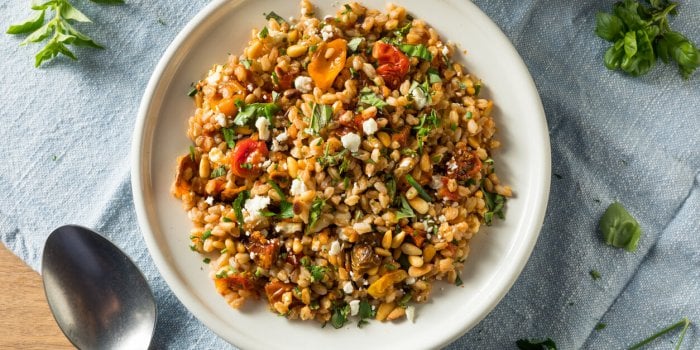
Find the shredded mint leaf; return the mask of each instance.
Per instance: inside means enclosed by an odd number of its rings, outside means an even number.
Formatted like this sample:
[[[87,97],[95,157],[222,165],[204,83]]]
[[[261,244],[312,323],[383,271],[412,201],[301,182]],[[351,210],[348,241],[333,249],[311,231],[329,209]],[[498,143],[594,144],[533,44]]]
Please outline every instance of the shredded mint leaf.
[[[266,26],[262,28],[262,29],[258,34],[259,38],[263,39],[267,37],[269,33],[268,28]]]
[[[226,170],[224,166],[221,166],[212,171],[209,177],[213,179],[214,178],[220,177],[226,175]]]
[[[375,93],[369,88],[365,87],[360,91],[359,100],[360,103],[365,105],[374,106],[381,109],[388,105],[379,95]]]
[[[319,104],[314,104],[312,111],[312,116],[311,120],[310,127],[315,134],[319,134],[322,128],[329,124],[332,119],[333,113],[332,106]]]
[[[274,19],[280,24],[286,23],[285,19],[280,16],[273,11],[269,11],[271,12],[267,14],[263,14],[267,20],[272,19]]]
[[[240,126],[251,125],[255,122],[257,118],[263,116],[267,118],[270,122],[272,124],[276,113],[280,111],[280,107],[273,103],[254,103],[246,105],[241,101],[237,101],[237,106],[239,107],[239,111],[234,119],[233,123]]]
[[[244,219],[242,211],[243,208],[247,199],[249,199],[250,194],[248,190],[243,190],[245,191],[240,192],[232,204],[236,217],[239,227],[243,227],[244,223]]]
[[[347,303],[343,302],[333,307],[332,312],[331,320],[331,324],[334,328],[338,329],[344,326],[347,321],[347,318],[350,312],[350,307]]]

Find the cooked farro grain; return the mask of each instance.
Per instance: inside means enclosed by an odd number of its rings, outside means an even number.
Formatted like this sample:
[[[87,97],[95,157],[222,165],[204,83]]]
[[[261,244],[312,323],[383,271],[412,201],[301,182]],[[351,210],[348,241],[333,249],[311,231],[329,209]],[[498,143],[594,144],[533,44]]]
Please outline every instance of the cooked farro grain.
[[[512,190],[498,181],[490,154],[500,143],[492,138],[496,129],[491,114],[493,101],[479,97],[482,83],[452,58],[453,45],[442,42],[433,28],[407,14],[405,9],[389,3],[385,13],[354,3],[343,5],[333,17],[315,18],[312,4],[302,0],[300,17],[290,22],[271,14],[262,30],[254,30],[242,55],[231,55],[224,65],[215,65],[196,86],[196,109],[189,121],[187,135],[193,143],[190,153],[179,158],[173,194],[182,200],[194,227],[190,232],[191,249],[208,256],[215,288],[236,309],[247,299],[265,296],[272,311],[292,319],[315,320],[341,327],[350,315],[392,321],[415,313],[410,303],[426,303],[436,279],[460,285],[459,273],[469,252],[469,241],[483,224],[491,224],[494,215],[503,218],[504,197],[511,197]]]

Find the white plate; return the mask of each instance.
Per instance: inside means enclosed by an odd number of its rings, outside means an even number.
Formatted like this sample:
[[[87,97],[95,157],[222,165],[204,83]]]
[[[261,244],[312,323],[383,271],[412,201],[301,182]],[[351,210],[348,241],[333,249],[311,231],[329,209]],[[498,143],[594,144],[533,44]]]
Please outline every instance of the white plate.
[[[430,303],[417,306],[415,322],[382,323],[372,322],[361,330],[352,322],[339,330],[309,322],[289,321],[266,310],[265,302],[250,302],[242,311],[232,310],[216,292],[199,255],[190,251],[188,238],[191,225],[179,201],[170,195],[177,156],[187,153],[190,142],[185,136],[187,120],[194,110],[192,99],[186,95],[191,82],[200,80],[213,64],[226,62],[227,52],[240,53],[247,42],[251,28],[265,25],[263,13],[273,10],[285,18],[299,14],[298,1],[239,1],[215,0],[203,9],[176,37],[157,66],[143,97],[133,137],[132,186],[139,223],[152,258],[169,286],[186,307],[207,326],[223,338],[239,347],[247,349],[305,348],[334,349],[365,349],[389,346],[396,349],[422,349],[443,346],[461,336],[489,313],[512,286],[528,259],[538,236],[546,208],[550,182],[550,151],[546,120],[535,86],[522,60],[499,28],[471,2],[457,0],[430,1],[416,0],[396,1],[411,13],[436,28],[444,40],[458,44],[469,53],[458,60],[485,82],[484,93],[495,101],[495,118],[499,129],[497,137],[505,145],[494,155],[500,178],[513,187],[516,196],[507,202],[507,220],[484,229],[473,242],[471,253],[462,276],[464,287],[438,284]],[[331,3],[316,0],[319,16],[335,13]],[[384,10],[385,1],[363,1],[365,6]]]

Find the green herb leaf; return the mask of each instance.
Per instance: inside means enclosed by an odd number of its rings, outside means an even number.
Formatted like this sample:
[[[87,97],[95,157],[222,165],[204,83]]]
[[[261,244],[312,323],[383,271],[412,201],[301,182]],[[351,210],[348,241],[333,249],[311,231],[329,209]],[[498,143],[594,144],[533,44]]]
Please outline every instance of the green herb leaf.
[[[95,3],[101,4],[114,5],[124,4],[124,1],[122,0],[89,0]]]
[[[212,235],[211,230],[208,230],[204,231],[202,235],[201,240],[204,241],[210,237]]]
[[[483,186],[481,188],[488,211],[484,214],[484,220],[487,226],[491,226],[493,217],[496,216],[501,219],[505,219],[504,207],[507,199],[503,196],[495,193],[488,192]]]
[[[312,115],[311,120],[310,127],[315,134],[319,134],[322,128],[329,124],[332,119],[333,115],[333,109],[331,105],[314,104],[312,111]]]
[[[417,217],[404,196],[400,196],[401,205],[401,209],[400,210],[396,212],[396,219],[409,218]]]
[[[312,282],[318,282],[322,281],[325,275],[327,268],[322,266],[315,265],[311,265],[308,269],[312,277]]]
[[[415,45],[407,44],[401,44],[399,47],[401,51],[405,53],[408,57],[417,57],[424,60],[428,61],[432,61],[432,55],[428,49],[422,44]]]
[[[363,299],[359,302],[358,316],[360,319],[358,323],[358,327],[361,328],[364,324],[368,323],[366,319],[371,319],[375,317],[376,315],[376,311],[372,309],[371,305],[367,300]]]
[[[545,340],[519,339],[516,343],[517,347],[522,350],[558,350],[555,343],[552,339],[548,338]]]
[[[249,199],[250,193],[248,190],[243,190],[245,191],[240,192],[232,204],[236,217],[238,223],[240,228],[242,228],[244,224],[244,219],[242,211],[243,208],[247,199]]]
[[[364,39],[365,38],[360,37],[356,37],[352,39],[347,43],[347,45],[348,49],[352,52],[357,52],[360,44],[361,44]]]
[[[240,61],[246,69],[250,69],[251,65],[251,60],[245,59],[244,59]]]
[[[590,272],[589,273],[593,280],[599,280],[601,277],[601,273],[596,270],[590,270]]]
[[[190,91],[189,89],[188,96],[190,97],[194,97],[198,92],[198,90],[196,86],[191,86]]]
[[[436,129],[439,125],[439,118],[436,111],[434,109],[428,114],[424,114],[420,116],[420,124],[413,128],[417,131],[416,134],[416,138],[418,142],[418,152],[422,153],[424,142],[431,132]]]
[[[194,146],[190,145],[189,148],[189,152],[190,158],[194,163],[195,159],[195,150]]]
[[[310,210],[309,217],[309,223],[307,227],[307,233],[311,231],[320,217],[322,213],[323,208],[325,205],[325,199],[316,198],[312,203]]]
[[[600,12],[596,16],[596,26],[595,33],[600,37],[610,42],[614,42],[621,38],[621,33],[624,29],[624,24],[620,18],[614,15],[607,13]]]
[[[269,33],[268,28],[266,26],[262,28],[262,29],[258,34],[259,38],[263,39],[267,37]]]
[[[329,152],[329,148],[330,144],[326,142],[326,146],[323,155],[317,158],[317,162],[323,167],[334,166],[341,164],[346,161],[345,155],[348,151],[347,149],[343,149],[343,150],[335,154],[331,155]]]
[[[223,218],[222,216],[222,222],[227,222],[225,223],[232,222],[234,221],[230,219],[228,219],[230,218],[224,216]]]
[[[366,87],[360,91],[359,100],[360,103],[365,105],[374,106],[381,109],[388,105],[379,95],[374,93],[370,88]]]
[[[343,303],[337,305],[332,309],[331,324],[334,328],[338,329],[344,326],[347,321],[347,318],[350,312],[350,308],[347,303],[343,302]]]
[[[211,259],[209,258],[204,258],[203,261],[203,263],[208,264],[210,263]]]
[[[630,347],[628,350],[635,350],[641,348],[656,339],[678,328],[682,327],[680,334],[679,339],[676,345],[675,349],[679,350],[681,346],[686,332],[689,327],[691,322],[688,318],[684,317],[680,321],[669,326],[652,335],[649,337]]]
[[[225,176],[227,171],[226,170],[224,166],[220,166],[210,173],[210,178],[215,178],[223,176]]]
[[[641,236],[641,227],[634,217],[632,217],[620,203],[614,201],[607,209],[599,221],[599,228],[603,235],[605,243],[617,248],[623,248],[630,252],[636,251],[638,242]]]
[[[45,11],[43,10],[38,12],[35,16],[28,19],[21,23],[11,25],[6,32],[8,34],[22,34],[32,32],[38,29],[43,25],[44,21]]]
[[[267,20],[274,19],[280,24],[286,23],[285,19],[280,16],[273,11],[269,11],[271,12],[267,14],[263,14]]]
[[[272,124],[275,114],[280,111],[280,107],[273,103],[254,103],[246,105],[242,102],[237,104],[239,107],[239,111],[234,119],[233,123],[240,126],[251,125],[256,121],[258,117],[265,116]]]
[[[462,286],[463,284],[463,282],[460,276],[458,275],[457,274],[455,281],[455,285],[458,286]]]
[[[437,69],[430,67],[427,72],[428,82],[431,84],[439,83],[443,81]]]
[[[234,149],[236,144],[235,137],[236,133],[234,128],[229,128],[225,127],[221,129],[224,137],[224,139],[230,149]]]
[[[405,178],[406,178],[407,182],[417,191],[419,196],[423,199],[429,202],[432,202],[432,198],[425,190],[410,174],[406,174]]]
[[[597,323],[595,327],[593,328],[597,331],[599,331],[605,328],[606,328],[607,325],[604,323]]]

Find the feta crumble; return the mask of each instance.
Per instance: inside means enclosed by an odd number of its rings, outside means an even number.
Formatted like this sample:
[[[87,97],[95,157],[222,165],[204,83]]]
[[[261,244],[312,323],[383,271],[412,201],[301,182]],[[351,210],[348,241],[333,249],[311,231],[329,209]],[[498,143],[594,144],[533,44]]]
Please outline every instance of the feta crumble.
[[[214,117],[214,118],[221,127],[225,127],[227,126],[227,122],[226,117],[223,113],[217,113]]]
[[[417,87],[410,91],[416,106],[419,110],[424,108],[427,104],[428,100],[426,95],[422,88]]]
[[[209,206],[213,205],[214,199],[212,196],[208,196],[205,201]]]
[[[244,222],[253,222],[258,220],[263,217],[259,212],[264,209],[269,205],[271,201],[268,196],[256,196],[249,199],[245,201],[244,207],[248,214],[245,218]]]
[[[340,243],[336,240],[331,243],[331,246],[328,253],[329,253],[330,256],[335,256],[339,254],[341,250],[341,248]]]
[[[415,317],[415,307],[411,305],[412,306],[407,306],[405,311],[407,319],[412,323],[414,323]]]
[[[356,300],[352,300],[348,303],[350,307],[350,315],[352,316],[356,316],[359,312],[359,310],[360,300],[354,299]]]
[[[293,197],[294,196],[300,195],[307,191],[307,188],[305,184],[302,180],[297,178],[293,180],[290,189],[290,193]]]
[[[288,140],[288,136],[286,128],[285,131],[277,135],[275,139],[280,142],[283,142]]]
[[[346,281],[343,286],[343,291],[347,294],[351,294],[354,290],[354,286],[353,288],[352,282],[348,281]]]
[[[372,118],[368,118],[370,119],[365,120],[362,125],[364,133],[367,135],[372,135],[378,130],[378,126],[376,121]]]
[[[307,76],[299,76],[295,79],[294,83],[294,87],[298,90],[303,93],[309,93],[313,90],[312,83],[312,78],[311,78]]]
[[[354,153],[358,151],[360,146],[361,140],[360,136],[354,133],[349,133],[341,137],[341,141],[344,147]]]
[[[259,139],[264,140],[265,140],[269,139],[270,135],[269,124],[270,126],[269,120],[265,117],[258,117],[257,121],[256,119],[255,125],[258,130]]]
[[[321,33],[323,41],[327,41],[333,37],[333,29],[331,25],[326,25],[322,28]]]

